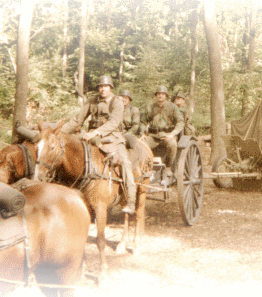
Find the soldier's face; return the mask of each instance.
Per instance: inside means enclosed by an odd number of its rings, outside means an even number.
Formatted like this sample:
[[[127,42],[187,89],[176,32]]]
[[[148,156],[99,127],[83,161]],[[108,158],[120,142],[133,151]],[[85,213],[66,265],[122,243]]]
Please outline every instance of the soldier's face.
[[[112,89],[110,85],[99,85],[98,88],[99,96],[100,94],[101,98],[105,98],[111,94],[111,91]]]
[[[183,98],[179,97],[178,96],[175,100],[175,104],[179,107],[183,107],[185,104],[185,100]]]
[[[163,92],[158,92],[156,95],[156,96],[158,103],[166,102],[165,101],[167,97],[167,94]]]
[[[124,106],[128,105],[130,102],[130,98],[127,96],[122,96],[123,100]]]

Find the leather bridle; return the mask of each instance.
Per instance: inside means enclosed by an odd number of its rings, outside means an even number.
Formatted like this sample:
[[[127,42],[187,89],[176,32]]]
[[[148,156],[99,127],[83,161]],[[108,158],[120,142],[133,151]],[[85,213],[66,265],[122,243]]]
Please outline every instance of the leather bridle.
[[[55,177],[56,170],[54,168],[56,167],[57,163],[61,157],[62,157],[65,152],[65,144],[62,142],[60,137],[56,136],[55,136],[59,141],[61,148],[58,154],[54,160],[51,165],[48,164],[44,162],[42,162],[38,160],[36,162],[37,165],[39,165],[43,166],[48,169],[47,176],[51,179],[49,180],[53,180]]]

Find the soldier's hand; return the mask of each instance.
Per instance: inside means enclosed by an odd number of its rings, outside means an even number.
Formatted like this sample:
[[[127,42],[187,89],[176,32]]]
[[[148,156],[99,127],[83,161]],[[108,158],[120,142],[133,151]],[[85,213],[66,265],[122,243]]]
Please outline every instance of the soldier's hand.
[[[141,140],[146,140],[147,138],[147,136],[145,134],[141,136],[140,139]]]
[[[165,137],[165,141],[168,141],[174,138],[175,137],[171,134],[166,134]]]
[[[95,131],[85,133],[83,136],[83,140],[89,141],[89,140],[93,138],[97,135],[98,135],[96,131],[94,130]]]

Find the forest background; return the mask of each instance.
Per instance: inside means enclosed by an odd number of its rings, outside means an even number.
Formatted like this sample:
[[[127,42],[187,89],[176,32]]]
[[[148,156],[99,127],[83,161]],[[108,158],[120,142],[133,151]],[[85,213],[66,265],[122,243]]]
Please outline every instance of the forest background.
[[[27,104],[27,123],[34,124],[41,119],[53,122],[63,118],[67,121],[79,111],[80,105],[75,88],[75,78],[78,70],[80,49],[81,23],[84,2],[87,3],[86,19],[87,27],[85,34],[84,93],[88,95],[96,91],[96,83],[99,76],[105,74],[113,77],[116,95],[123,89],[129,89],[133,96],[132,104],[139,107],[153,100],[157,85],[167,85],[170,97],[180,90],[187,94],[194,124],[198,134],[208,133],[211,122],[210,99],[210,76],[207,43],[205,33],[203,7],[202,1],[192,0],[60,0],[53,1],[37,0],[34,6],[30,37],[29,70],[29,88]],[[254,108],[262,97],[261,75],[262,71],[262,5],[259,1],[237,0],[222,1],[217,0],[215,9],[220,41],[224,86],[224,97],[226,122],[238,118]],[[0,138],[6,142],[11,142],[13,112],[15,100],[16,84],[16,58],[20,0],[0,0]]]

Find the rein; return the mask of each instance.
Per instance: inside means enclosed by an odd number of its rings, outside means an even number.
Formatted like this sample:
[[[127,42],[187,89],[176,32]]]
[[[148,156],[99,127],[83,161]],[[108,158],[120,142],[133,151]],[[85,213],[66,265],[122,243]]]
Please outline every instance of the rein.
[[[25,177],[29,177],[33,176],[34,172],[34,164],[32,156],[29,150],[25,145],[22,144],[17,146],[22,150],[24,158],[25,164],[25,171],[24,175]]]

